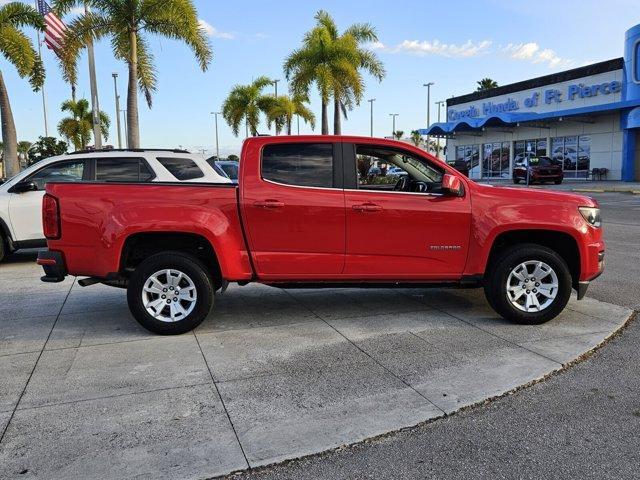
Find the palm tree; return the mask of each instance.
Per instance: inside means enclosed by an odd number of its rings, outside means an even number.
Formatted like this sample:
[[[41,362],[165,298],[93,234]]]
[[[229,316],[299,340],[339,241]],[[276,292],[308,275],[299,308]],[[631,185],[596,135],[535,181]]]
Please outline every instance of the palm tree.
[[[81,99],[77,101],[71,100],[64,101],[60,109],[64,112],[68,112],[72,115],[62,119],[58,125],[58,131],[60,135],[64,137],[73,144],[75,150],[82,150],[86,148],[92,137],[93,129],[93,116],[90,108],[89,103],[86,99]],[[106,113],[100,111],[99,114],[101,132],[105,139],[108,139],[110,120]]]
[[[192,0],[56,0],[54,6],[62,15],[75,7],[86,5],[91,8],[91,12],[83,14],[70,23],[64,40],[65,46],[62,56],[63,76],[72,85],[76,84],[76,66],[81,50],[91,41],[109,37],[115,58],[126,62],[129,70],[127,108],[128,144],[130,148],[139,148],[138,87],[145,96],[148,106],[152,107],[152,94],[156,89],[156,77],[153,57],[147,40],[143,34],[148,33],[182,41],[192,49],[201,69],[205,72],[213,56],[206,33],[199,23],[197,13]]]
[[[401,140],[404,134],[404,131],[398,130],[396,130],[393,134],[394,138],[398,140]]]
[[[222,110],[223,117],[232,129],[234,135],[238,136],[241,123],[244,121],[247,134],[250,132],[252,136],[256,136],[259,122],[260,113],[267,113],[273,104],[274,96],[262,95],[262,90],[273,83],[271,79],[265,76],[261,76],[256,79],[249,85],[235,85],[223,103]]]
[[[337,99],[338,120],[336,124],[334,119],[334,129],[340,133],[340,109],[344,112],[354,104],[358,104],[364,91],[364,82],[358,69],[371,67],[381,79],[384,74],[384,69],[373,53],[360,48],[359,44],[368,34],[370,38],[376,34],[370,26],[353,26],[353,32],[347,30],[343,35],[339,35],[331,17],[323,11],[319,11],[315,17],[317,25],[304,35],[302,47],[293,51],[285,60],[284,69],[287,79],[291,81],[291,90],[294,95],[308,95],[311,85],[315,83],[320,95],[322,108],[321,117],[321,131],[323,135],[329,134],[327,107],[332,96]]]
[[[364,90],[364,86],[359,70],[365,70],[380,82],[385,77],[385,68],[374,52],[361,47],[360,45],[379,41],[374,27],[369,24],[353,24],[340,36],[334,20],[326,11],[320,10],[315,17],[318,23],[328,31],[332,42],[343,41],[350,50],[343,60],[351,63],[358,73],[358,81],[349,84],[349,77],[343,82],[338,81],[333,90],[334,112],[334,135],[341,135],[341,113],[346,118],[346,111],[352,109],[354,103],[359,106]]]
[[[489,78],[484,78],[476,83],[478,86],[476,91],[483,91],[492,89],[498,87],[498,83],[495,81]]]
[[[30,27],[40,30],[44,29],[43,17],[32,7],[20,2],[11,2],[0,7],[0,51],[7,62],[15,66],[20,77],[27,77],[35,92],[44,84],[44,68],[41,60],[31,41],[19,28],[24,27]],[[0,72],[0,114],[2,123],[3,161],[6,176],[11,177],[18,173],[20,169],[17,146],[17,134],[7,90],[1,70]]]
[[[315,116],[307,106],[308,98],[301,96],[295,96],[291,97],[287,95],[282,95],[277,97],[272,97],[267,113],[267,122],[269,129],[274,122],[276,129],[276,134],[279,134],[283,127],[286,127],[287,135],[292,135],[292,123],[294,115],[298,115],[305,123],[309,123],[314,130],[315,126]]]
[[[410,136],[412,143],[416,146],[420,146],[422,142],[423,141],[422,136],[418,130],[415,130],[411,131]]]

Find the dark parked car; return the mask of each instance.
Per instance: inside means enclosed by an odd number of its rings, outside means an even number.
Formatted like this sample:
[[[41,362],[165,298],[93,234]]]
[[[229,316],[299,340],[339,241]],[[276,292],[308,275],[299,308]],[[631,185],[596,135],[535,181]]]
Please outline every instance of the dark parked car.
[[[212,168],[217,172],[222,175],[227,177],[237,184],[238,174],[239,164],[237,161],[227,160],[218,160],[215,156],[207,159],[207,161]]]
[[[516,162],[513,169],[513,181],[516,185],[522,181],[527,182],[527,167],[529,171],[529,183],[552,181],[556,184],[561,184],[563,180],[564,174],[561,162],[557,161],[545,156],[528,156]]]

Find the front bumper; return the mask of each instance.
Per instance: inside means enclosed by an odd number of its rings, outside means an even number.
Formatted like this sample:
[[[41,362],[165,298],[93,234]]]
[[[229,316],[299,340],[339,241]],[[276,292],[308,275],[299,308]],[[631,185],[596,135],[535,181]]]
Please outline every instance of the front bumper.
[[[42,266],[44,271],[45,275],[41,277],[41,281],[49,283],[53,283],[62,282],[67,274],[67,270],[62,253],[54,251],[45,250],[38,253],[37,264]]]
[[[599,277],[603,273],[604,269],[604,258],[605,252],[603,250],[598,252],[597,257],[597,271],[594,275],[590,276],[589,280],[579,281],[577,285],[577,299],[580,300],[584,297],[589,286],[591,281]]]

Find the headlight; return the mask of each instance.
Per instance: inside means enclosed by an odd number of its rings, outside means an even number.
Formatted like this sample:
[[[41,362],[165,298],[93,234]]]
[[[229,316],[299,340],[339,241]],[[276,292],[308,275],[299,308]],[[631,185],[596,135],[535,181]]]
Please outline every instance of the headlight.
[[[600,209],[592,207],[579,207],[579,210],[585,221],[591,225],[596,228],[600,228],[602,224],[601,220]]]

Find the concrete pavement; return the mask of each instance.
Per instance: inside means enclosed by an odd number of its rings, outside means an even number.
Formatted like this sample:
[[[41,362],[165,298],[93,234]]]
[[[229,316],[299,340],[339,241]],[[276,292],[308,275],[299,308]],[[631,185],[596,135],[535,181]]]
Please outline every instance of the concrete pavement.
[[[42,284],[32,254],[22,254],[0,267],[0,280],[6,288],[0,300],[0,478],[204,478],[319,452],[422,423],[488,399],[548,375],[604,340],[625,322],[632,311],[593,300],[572,303],[558,319],[539,327],[516,326],[496,317],[478,290],[281,290],[262,286],[232,287],[224,296],[217,296],[215,313],[193,333],[175,337],[157,337],[145,331],[129,316],[124,291],[99,285],[82,289],[71,279],[56,285]]]

